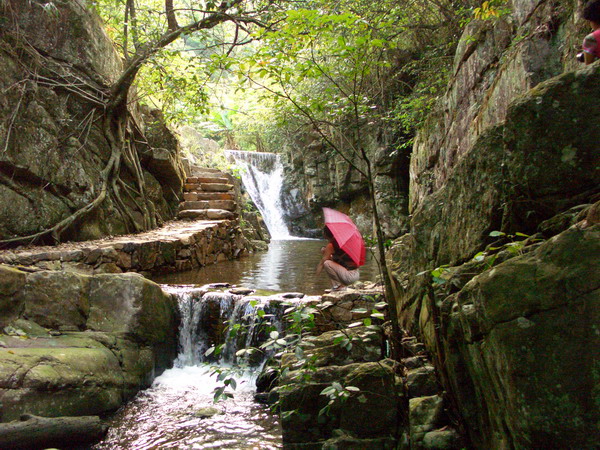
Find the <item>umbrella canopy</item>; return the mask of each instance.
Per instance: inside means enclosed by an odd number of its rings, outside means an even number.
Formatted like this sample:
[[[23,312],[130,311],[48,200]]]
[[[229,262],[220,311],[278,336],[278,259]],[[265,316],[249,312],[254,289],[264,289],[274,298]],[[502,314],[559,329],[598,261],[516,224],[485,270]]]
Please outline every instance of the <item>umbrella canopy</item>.
[[[328,208],[323,208],[325,224],[332,234],[339,247],[359,266],[365,265],[366,250],[363,238],[357,227],[347,215],[335,210]]]

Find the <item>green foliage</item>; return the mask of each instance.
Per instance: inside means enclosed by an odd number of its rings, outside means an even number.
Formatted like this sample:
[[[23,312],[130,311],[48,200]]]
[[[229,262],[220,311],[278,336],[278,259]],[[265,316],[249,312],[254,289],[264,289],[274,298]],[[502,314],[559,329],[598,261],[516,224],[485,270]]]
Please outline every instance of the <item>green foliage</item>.
[[[507,234],[501,231],[491,231],[488,236],[499,238],[499,243],[488,245],[484,251],[479,252],[473,257],[473,261],[478,262],[484,262],[487,268],[493,267],[499,255],[499,252],[505,250],[515,256],[522,255],[525,246],[539,241],[542,239],[534,238],[524,233],[518,232],[511,234]]]
[[[510,13],[511,11],[510,7],[507,6],[507,0],[487,0],[482,3],[480,7],[474,8],[473,13],[474,18],[480,20],[494,20],[499,18]]]

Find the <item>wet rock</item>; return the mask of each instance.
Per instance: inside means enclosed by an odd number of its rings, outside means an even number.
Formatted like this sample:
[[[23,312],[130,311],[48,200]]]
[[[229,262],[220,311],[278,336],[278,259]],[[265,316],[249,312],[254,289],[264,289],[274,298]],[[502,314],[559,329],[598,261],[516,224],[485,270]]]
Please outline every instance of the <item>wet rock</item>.
[[[405,381],[407,392],[409,398],[429,396],[437,393],[441,390],[437,382],[434,366],[428,364],[421,367],[408,370],[406,374]]]
[[[296,298],[299,299],[305,297],[305,295],[304,293],[296,292],[288,292],[290,293],[285,293],[281,294],[281,297],[285,299],[292,299]]]
[[[436,430],[425,433],[421,444],[423,448],[428,449],[444,450],[449,449],[456,449],[456,450],[464,448],[462,440],[459,434],[454,429],[446,429],[442,430]]]
[[[193,416],[199,418],[203,419],[212,417],[216,415],[223,414],[223,412],[221,409],[214,407],[203,407],[205,408],[200,408],[194,411]]]
[[[210,289],[214,289],[227,288],[231,287],[231,284],[227,283],[213,283],[206,286],[206,287]]]
[[[415,442],[420,441],[425,433],[429,431],[434,430],[439,423],[441,419],[443,411],[443,397],[436,395],[430,396],[414,398],[409,400],[409,418],[411,438],[411,442]]]
[[[242,288],[231,288],[233,289],[229,289],[229,291],[231,294],[238,295],[247,296],[245,295],[250,295],[256,291],[254,289]]]

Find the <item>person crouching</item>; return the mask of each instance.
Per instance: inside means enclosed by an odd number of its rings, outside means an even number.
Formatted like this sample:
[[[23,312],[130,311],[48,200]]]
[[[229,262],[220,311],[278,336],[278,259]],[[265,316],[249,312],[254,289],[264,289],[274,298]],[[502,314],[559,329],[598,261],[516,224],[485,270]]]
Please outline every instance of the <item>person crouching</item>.
[[[325,238],[329,241],[327,245],[321,249],[322,254],[322,258],[316,270],[318,276],[324,268],[331,282],[334,291],[358,281],[359,277],[359,272],[358,267],[354,261],[340,248],[328,227],[326,225],[323,230]]]

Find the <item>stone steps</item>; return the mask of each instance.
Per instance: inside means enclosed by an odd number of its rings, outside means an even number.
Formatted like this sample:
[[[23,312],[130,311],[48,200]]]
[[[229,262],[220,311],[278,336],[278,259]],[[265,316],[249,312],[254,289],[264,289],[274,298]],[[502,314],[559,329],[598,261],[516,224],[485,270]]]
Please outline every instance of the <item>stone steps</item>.
[[[184,183],[184,192],[228,192],[233,190],[233,185],[224,183]]]
[[[219,170],[203,168],[195,168],[193,171],[193,176],[188,177],[184,185],[183,202],[180,203],[179,208],[178,218],[186,220],[228,220],[236,218],[237,203],[235,197],[234,186],[231,182],[231,178]]]
[[[180,204],[180,211],[187,210],[212,209],[221,209],[234,212],[237,206],[235,201],[231,200],[200,200],[198,201],[185,201]]]
[[[229,220],[235,218],[235,213],[226,210],[218,209],[188,209],[184,210],[181,210],[178,215],[178,219],[197,220]]]
[[[216,183],[225,184],[229,184],[229,179],[224,177],[213,177],[204,176],[200,177],[189,177],[186,179],[186,183],[195,184],[207,184]]]
[[[231,193],[215,192],[184,192],[183,197],[184,195],[184,201],[190,201],[213,200],[235,200],[235,196]]]

